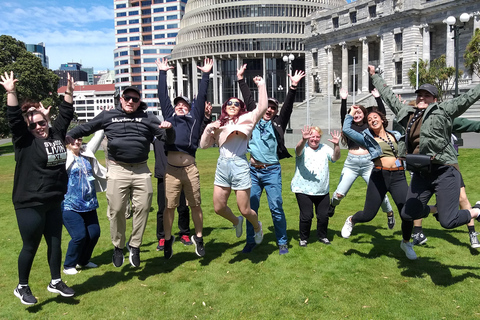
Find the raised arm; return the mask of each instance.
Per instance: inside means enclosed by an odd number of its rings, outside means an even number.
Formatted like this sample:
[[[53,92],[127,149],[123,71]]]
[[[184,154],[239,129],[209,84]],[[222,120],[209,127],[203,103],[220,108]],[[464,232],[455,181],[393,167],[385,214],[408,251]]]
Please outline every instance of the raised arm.
[[[237,70],[237,77],[240,89],[247,111],[252,111],[257,107],[250,89],[244,78],[244,73],[246,69],[247,65],[245,64],[238,69]]]
[[[65,137],[69,126],[74,116],[73,99],[73,94],[75,86],[74,83],[74,78],[67,72],[67,88],[65,93],[64,100],[59,107],[59,112],[57,118],[53,124],[53,128],[59,132],[62,137]],[[48,110],[51,108],[49,106]]]
[[[334,162],[340,159],[341,155],[339,143],[341,135],[337,130],[334,130],[331,134],[332,139],[328,139],[334,146],[334,152],[332,157],[332,161]]]
[[[205,58],[203,67],[197,66],[198,69],[202,71],[202,78],[197,96],[197,100],[194,107],[192,109],[194,117],[200,121],[202,121],[204,117],[205,111],[205,105],[207,98],[207,93],[209,84],[210,74],[211,70],[213,66],[213,59]]]
[[[215,136],[216,136],[220,126],[220,121],[216,120],[218,121],[213,122],[206,126],[206,127],[201,137],[200,144],[200,148],[204,149],[208,148],[214,144],[215,140]]]
[[[260,119],[261,119],[267,110],[268,106],[268,99],[265,80],[260,76],[256,76],[253,80],[254,82],[257,86],[258,87],[259,99],[257,107],[252,113],[254,114],[257,123]]]
[[[159,74],[157,90],[158,96],[162,114],[164,119],[166,119],[172,116],[174,112],[174,109],[171,103],[168,93],[167,80],[166,82],[167,71],[174,68],[168,65],[168,59],[162,59],[160,58],[155,61]]]
[[[311,130],[310,127],[307,125],[305,125],[301,132],[302,132],[302,137],[295,147],[295,152],[296,156],[300,156],[303,152],[305,145],[310,137],[312,135],[310,134]]]
[[[385,106],[382,99],[381,99],[379,91],[375,88],[371,91],[371,92],[375,99],[377,104],[378,110],[379,111],[386,115],[386,111]]]
[[[364,139],[363,134],[358,132],[351,128],[353,121],[353,116],[358,108],[358,106],[352,106],[350,113],[346,117],[343,126],[342,130],[348,138],[352,140],[358,144],[364,147],[365,147],[365,143]]]
[[[348,90],[344,88],[341,88],[340,90],[341,102],[341,107],[340,111],[341,119],[341,125],[343,126],[346,114],[347,114],[347,104]]]
[[[104,130],[97,130],[91,140],[88,142],[86,148],[92,152],[93,153],[95,153],[99,148],[104,137]]]
[[[289,73],[288,75],[291,81],[291,85],[285,100],[279,113],[279,118],[281,126],[284,132],[288,125],[291,115],[293,111],[293,106],[297,90],[298,84],[301,80],[301,79],[305,77],[305,72],[302,70],[296,70],[293,76]]]
[[[382,98],[396,116],[400,110],[404,105],[397,97],[393,92],[390,87],[386,85],[385,81],[377,74],[375,74],[375,67],[371,65],[368,66],[368,71],[372,79],[372,82],[379,92]]]
[[[18,102],[16,90],[16,84],[18,81],[18,79],[15,79],[13,71],[12,72],[11,70],[10,75],[6,72],[1,77],[2,81],[0,82],[6,91],[7,95],[7,105],[10,106],[15,107],[13,106],[18,106]]]

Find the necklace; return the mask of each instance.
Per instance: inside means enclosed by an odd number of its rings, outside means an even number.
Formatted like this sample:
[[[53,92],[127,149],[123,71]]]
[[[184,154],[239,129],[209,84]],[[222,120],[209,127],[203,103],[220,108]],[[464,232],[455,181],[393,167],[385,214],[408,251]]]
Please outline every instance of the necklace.
[[[388,140],[388,141],[376,134],[375,133],[375,137],[377,137],[389,145],[396,159],[397,157],[397,152],[390,138],[388,133],[387,132],[385,133]]]

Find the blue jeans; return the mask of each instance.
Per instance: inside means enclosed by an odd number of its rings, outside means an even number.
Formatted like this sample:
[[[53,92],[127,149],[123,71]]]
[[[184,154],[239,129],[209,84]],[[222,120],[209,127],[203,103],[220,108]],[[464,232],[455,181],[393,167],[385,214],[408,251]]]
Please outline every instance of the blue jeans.
[[[363,155],[355,155],[348,153],[347,158],[344,163],[344,166],[341,175],[339,183],[332,197],[331,202],[333,206],[337,206],[340,202],[347,194],[349,190],[357,178],[361,176],[368,185],[368,183],[373,167],[373,162],[372,162],[369,154]],[[387,196],[386,195],[381,205],[382,211],[386,213],[393,211],[392,207]],[[337,198],[337,193],[344,196],[341,198]]]
[[[100,236],[100,227],[96,210],[88,212],[78,212],[69,210],[65,210],[63,213],[63,222],[68,232],[72,238],[69,243],[64,263],[64,268],[75,268],[76,264],[85,265],[89,262],[95,246]]]
[[[265,168],[257,169],[251,166],[250,167],[250,173],[252,184],[250,195],[250,203],[251,209],[258,213],[260,202],[260,198],[264,189],[265,189],[270,210],[273,222],[278,245],[287,245],[286,221],[283,209],[282,189],[281,164],[277,164]],[[247,232],[247,243],[255,243],[254,238],[254,229],[252,224],[247,220],[246,224]]]

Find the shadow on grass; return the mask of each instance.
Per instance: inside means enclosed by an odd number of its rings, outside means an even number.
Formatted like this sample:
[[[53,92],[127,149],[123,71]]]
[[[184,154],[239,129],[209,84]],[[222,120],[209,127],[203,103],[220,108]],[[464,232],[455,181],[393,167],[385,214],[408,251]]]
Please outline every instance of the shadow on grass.
[[[81,302],[77,299],[77,295],[73,297],[63,297],[60,295],[56,295],[58,296],[53,297],[41,302],[34,305],[26,308],[26,310],[30,313],[37,313],[43,310],[43,306],[45,306],[50,303],[66,304],[71,305],[77,305]]]
[[[350,238],[352,243],[369,243],[373,245],[368,254],[355,249],[346,250],[345,255],[355,255],[368,259],[375,259],[381,256],[389,256],[397,259],[399,268],[405,269],[401,272],[402,276],[416,278],[429,276],[435,285],[444,286],[450,286],[463,281],[468,278],[480,279],[480,275],[476,274],[480,268],[450,264],[442,264],[433,257],[420,257],[413,261],[406,258],[404,253],[400,247],[401,235],[401,231],[396,231],[391,235],[385,236],[377,232],[378,227],[369,225],[357,225],[352,233],[353,237]],[[429,240],[427,245],[420,246],[423,248],[435,248],[435,238],[442,239],[458,246],[460,251],[464,247],[468,248],[471,255],[479,255],[478,251],[471,248],[469,244],[465,242],[461,242],[450,234],[455,233],[465,233],[468,237],[468,232],[461,230],[429,229],[424,229],[425,234]],[[467,272],[457,276],[452,275],[451,269],[458,270],[467,270]],[[419,254],[419,247],[416,247],[416,253]],[[368,234],[368,237],[361,235]]]
[[[0,155],[2,155],[14,153],[14,148],[13,144],[5,144],[0,146]]]

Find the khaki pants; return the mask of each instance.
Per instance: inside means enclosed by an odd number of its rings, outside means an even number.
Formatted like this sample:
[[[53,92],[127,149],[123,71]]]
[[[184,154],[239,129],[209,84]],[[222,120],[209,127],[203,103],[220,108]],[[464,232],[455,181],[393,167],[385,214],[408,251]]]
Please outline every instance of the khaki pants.
[[[110,229],[112,242],[114,246],[123,249],[125,246],[126,238],[125,234],[126,230],[126,220],[125,213],[130,199],[131,199],[133,212],[132,221],[132,233],[128,244],[133,247],[140,247],[148,216],[151,205],[153,192],[151,180],[151,173],[146,162],[134,164],[117,163],[109,160],[107,179],[107,188],[106,195],[109,207],[107,211],[107,215],[110,222]]]

